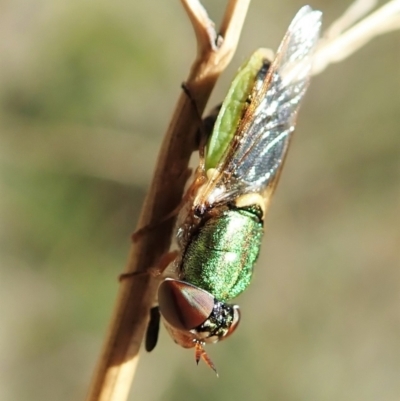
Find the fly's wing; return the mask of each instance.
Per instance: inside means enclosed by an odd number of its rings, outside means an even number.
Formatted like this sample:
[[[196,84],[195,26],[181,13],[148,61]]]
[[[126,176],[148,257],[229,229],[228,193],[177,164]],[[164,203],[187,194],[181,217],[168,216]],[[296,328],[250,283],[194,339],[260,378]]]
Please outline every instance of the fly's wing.
[[[255,192],[271,192],[269,187],[275,187],[295,125],[296,116],[302,99],[307,89],[312,63],[312,56],[319,37],[322,12],[314,11],[308,6],[304,6],[297,14],[291,23],[274,60],[266,73],[262,77],[262,70],[255,84],[251,97],[251,101],[222,160],[210,176],[208,182],[197,198],[197,203],[204,206],[231,201],[241,194]]]

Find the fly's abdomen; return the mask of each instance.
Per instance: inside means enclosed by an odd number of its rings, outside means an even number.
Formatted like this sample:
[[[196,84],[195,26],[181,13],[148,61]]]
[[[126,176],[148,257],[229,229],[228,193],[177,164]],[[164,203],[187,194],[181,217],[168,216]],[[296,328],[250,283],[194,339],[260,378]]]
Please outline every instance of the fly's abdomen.
[[[262,221],[258,213],[251,209],[236,209],[226,210],[217,216],[210,217],[196,234],[187,247],[182,262],[182,279],[209,292],[220,301],[225,301],[235,297],[245,290],[250,283],[254,264],[258,256],[263,232]]]

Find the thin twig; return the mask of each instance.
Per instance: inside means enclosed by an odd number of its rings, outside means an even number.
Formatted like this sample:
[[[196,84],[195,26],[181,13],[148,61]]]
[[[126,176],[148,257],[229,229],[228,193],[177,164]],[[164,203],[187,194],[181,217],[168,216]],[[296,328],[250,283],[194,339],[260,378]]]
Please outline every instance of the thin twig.
[[[368,14],[377,4],[378,0],[355,0],[341,16],[331,24],[331,26],[325,30],[324,34],[324,38],[329,39],[333,39],[337,37],[354,24],[364,16]]]
[[[365,11],[369,6],[370,0],[358,0],[343,14],[347,18],[342,17],[333,23],[331,27],[327,29],[326,33],[320,42],[314,57],[313,71],[313,75],[319,74],[330,64],[340,62],[354,53],[375,37],[394,30],[400,29],[400,0],[393,0],[387,3],[352,27],[348,28],[349,22],[353,22],[360,18]],[[362,1],[369,4],[365,7],[359,7]],[[355,13],[356,10],[360,13],[357,17]],[[354,7],[355,3],[358,7]]]
[[[145,201],[138,227],[146,226],[158,222],[178,205],[181,199],[187,175],[187,166],[192,152],[195,147],[195,132],[197,124],[197,112],[202,113],[212,89],[218,77],[228,64],[235,50],[250,0],[230,0],[221,27],[220,35],[215,31],[213,23],[198,0],[181,0],[195,31],[197,42],[197,57],[192,66],[188,78],[185,83],[196,103],[198,111],[195,111],[190,99],[182,93],[179,99],[161,148],[155,173],[151,187]],[[121,401],[126,400],[138,361],[138,355],[148,318],[149,310],[153,303],[158,282],[146,273],[122,281],[112,320],[101,357],[87,399],[89,401]],[[352,27],[348,27],[363,16],[371,6],[371,0],[357,0],[356,6],[349,10],[323,40],[315,56],[314,75],[319,73],[331,63],[343,60],[375,36],[399,28],[400,0],[393,0]],[[138,244],[132,244],[125,273],[143,272],[155,265],[161,256],[168,250],[174,222],[170,220],[148,235],[142,236]]]
[[[143,274],[122,281],[106,341],[87,397],[87,401],[124,401],[127,397],[138,361],[140,347],[148,319],[149,310],[153,303],[158,282],[151,275]],[[195,133],[197,124],[196,113],[190,100],[183,92],[178,101],[160,151],[154,177],[139,220],[138,227],[143,227],[158,222],[180,203],[187,176],[187,167],[192,152],[195,147]],[[198,0],[181,0],[192,23],[197,39],[198,52],[197,57],[191,68],[186,84],[195,100],[199,112],[202,113],[217,79],[230,60],[235,50],[250,0],[230,0],[224,17],[220,36],[214,31],[214,25]],[[139,242],[132,244],[125,273],[143,272],[155,265],[161,256],[168,250],[174,222],[170,220],[149,235],[142,236]]]

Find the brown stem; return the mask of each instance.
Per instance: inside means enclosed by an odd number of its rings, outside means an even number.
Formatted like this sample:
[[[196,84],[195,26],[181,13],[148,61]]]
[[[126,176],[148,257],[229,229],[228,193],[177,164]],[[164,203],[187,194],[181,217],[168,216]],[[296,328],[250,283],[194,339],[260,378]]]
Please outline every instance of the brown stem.
[[[121,281],[117,300],[104,346],[87,397],[87,401],[122,401],[127,399],[138,361],[138,356],[148,319],[150,309],[154,300],[158,282],[149,274],[142,274]],[[182,91],[162,144],[153,180],[145,201],[138,224],[139,228],[158,222],[180,203],[187,176],[187,166],[195,145],[195,133],[197,125],[197,115],[189,98]],[[199,112],[202,113],[218,77],[230,61],[236,47],[250,0],[230,0],[223,19],[220,36],[215,32],[214,25],[198,0],[181,0],[193,26],[196,35],[198,52],[185,83],[196,103]],[[154,266],[160,258],[169,248],[174,222],[170,219],[149,235],[142,236],[138,242],[132,244],[125,273],[142,272]]]

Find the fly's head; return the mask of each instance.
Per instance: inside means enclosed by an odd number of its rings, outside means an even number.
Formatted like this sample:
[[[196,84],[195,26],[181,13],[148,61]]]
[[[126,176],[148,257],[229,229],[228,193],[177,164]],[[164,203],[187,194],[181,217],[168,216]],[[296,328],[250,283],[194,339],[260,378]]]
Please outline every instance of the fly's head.
[[[195,355],[197,364],[201,358],[216,372],[215,366],[204,350],[204,344],[215,343],[224,339],[231,335],[239,324],[240,316],[239,306],[235,305],[231,305],[217,300],[208,292],[186,282],[173,279],[165,279],[161,284],[158,291],[159,309],[165,325],[168,331],[175,342],[185,348],[195,348]]]

